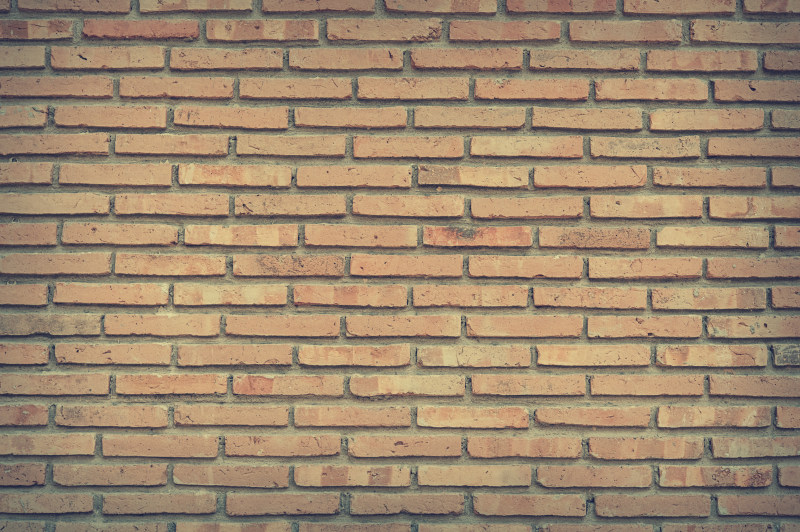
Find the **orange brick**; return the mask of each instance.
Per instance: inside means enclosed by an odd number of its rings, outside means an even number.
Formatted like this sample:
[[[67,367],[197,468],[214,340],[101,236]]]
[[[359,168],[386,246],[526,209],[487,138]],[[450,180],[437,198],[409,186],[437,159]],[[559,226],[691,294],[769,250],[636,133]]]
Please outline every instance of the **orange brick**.
[[[650,361],[650,353],[646,346],[628,345],[602,345],[580,346],[544,344],[537,346],[538,355],[537,360],[539,365],[551,366],[647,366]]]
[[[167,479],[167,466],[154,464],[131,464],[120,466],[92,465],[76,465],[58,464],[53,466],[53,481],[56,485],[69,486],[157,486],[166,485]]]
[[[104,364],[138,365],[142,364],[153,365],[170,365],[172,348],[169,344],[150,343],[146,344],[84,344],[66,343],[55,345],[55,359],[60,364],[89,364],[93,365]]]
[[[56,283],[53,302],[63,304],[91,304],[137,306],[155,306],[166,305],[168,301],[168,285],[162,285],[142,283],[128,284],[71,283]]]
[[[470,457],[479,458],[519,457],[530,458],[578,458],[582,452],[580,438],[569,437],[547,438],[496,437],[487,437],[469,436],[467,449]]]
[[[423,226],[423,244],[427,246],[446,247],[530,247],[532,243],[532,233],[530,227],[522,226],[502,226],[467,228],[460,228]]]
[[[233,276],[254,277],[304,277],[308,276],[333,277],[340,277],[344,275],[344,258],[340,256],[326,255],[234,255],[233,260]]]
[[[800,425],[800,408],[783,406],[778,406],[776,409],[776,426],[780,428],[798,428]]]
[[[224,275],[226,271],[225,257],[221,255],[205,255],[201,256],[193,255],[119,253],[116,258],[115,273],[119,275],[154,276],[202,276],[207,277]]]
[[[382,285],[378,286],[360,285],[295,285],[293,301],[297,305],[347,306],[366,307],[404,307],[407,303],[407,288],[401,285]]]
[[[410,468],[399,466],[345,466],[323,465],[299,465],[294,468],[294,481],[299,486],[323,487],[346,486],[367,486],[372,488],[387,487],[406,487],[411,485]]]
[[[602,494],[595,497],[596,512],[599,516],[606,517],[706,517],[710,515],[711,500],[709,495],[705,494],[691,495],[651,495],[643,496],[612,494]]]
[[[0,315],[0,334],[8,336],[28,336],[40,334],[54,336],[69,336],[74,335],[95,336],[100,334],[100,322],[101,316],[97,314],[62,314],[9,313]]]
[[[470,147],[470,154],[474,156],[499,157],[525,157],[548,158],[581,158],[583,154],[583,138],[578,136],[477,136],[471,138]]]
[[[192,134],[178,135],[160,134],[162,135],[124,134],[116,135],[115,153],[129,155],[185,155],[208,156],[224,156],[228,154],[228,143],[229,139],[227,135],[196,135]]]
[[[4,128],[19,127],[44,127],[47,120],[47,112],[45,108],[40,106],[5,106],[0,114],[0,127]],[[24,57],[25,52],[23,50],[19,55]],[[3,61],[0,57],[0,65]]]
[[[700,316],[682,315],[673,315],[671,316],[655,316],[647,317],[625,316],[589,316],[588,321],[588,334],[590,338],[650,338],[654,337],[667,338],[699,338],[703,328]]]
[[[297,171],[297,187],[353,187],[376,188],[410,188],[412,171],[411,166],[393,165],[361,165],[357,166],[300,166]]]
[[[236,150],[238,155],[247,155],[289,157],[301,156],[306,157],[343,157],[345,153],[345,137],[340,135],[297,136],[283,137],[252,135],[238,135]]]
[[[0,494],[0,510],[5,514],[85,514],[93,512],[93,499],[91,494],[77,493],[73,494],[41,493],[7,493]],[[10,522],[15,524],[17,521]]]
[[[703,396],[703,376],[690,375],[686,376],[654,375],[632,375],[628,376],[616,375],[596,375],[591,377],[591,394],[602,396],[610,395],[615,396]]]
[[[623,130],[636,131],[642,129],[642,111],[637,108],[624,108],[616,109],[608,108],[586,109],[541,107],[532,107],[532,127],[537,128],[610,130]]]
[[[800,328],[800,318],[796,316],[760,316],[756,318],[748,316],[732,317],[714,316],[709,318],[707,326],[710,338],[791,338],[797,335]]]
[[[654,185],[674,187],[756,187],[761,188],[766,185],[766,168],[744,167],[710,168],[663,167],[654,167],[653,172]]]
[[[95,434],[73,433],[71,434],[33,434],[29,435],[23,434],[3,434],[0,438],[3,444],[4,455],[9,456],[90,456],[94,453],[95,441]]]
[[[559,288],[554,287],[535,287],[533,291],[534,306],[540,307],[602,308],[629,309],[644,309],[646,305],[646,290],[634,288],[592,287]]]
[[[321,396],[340,397],[343,393],[343,377],[333,375],[318,376],[310,375],[279,375],[275,376],[253,375],[235,376],[233,380],[233,393],[237,395],[282,396]]]
[[[45,468],[46,464],[38,463],[25,462],[14,464],[4,464],[0,470],[0,485],[5,486],[29,486],[44,485],[45,481]]]
[[[462,137],[450,136],[428,137],[390,137],[368,136],[354,136],[353,141],[353,157],[358,158],[460,158],[464,155],[464,144]]]
[[[417,364],[422,367],[526,367],[530,365],[531,359],[530,349],[526,346],[521,345],[479,346],[421,346],[417,348]]]
[[[368,376],[360,375],[352,375],[349,384],[350,392],[357,397],[406,396],[463,396],[465,392],[465,378],[453,375],[421,376],[397,375]]]
[[[339,335],[339,317],[334,315],[314,315],[305,314],[301,315],[272,315],[268,316],[246,315],[227,315],[225,330],[227,334],[239,336],[274,336],[335,337]]]
[[[304,427],[409,427],[411,423],[411,413],[409,407],[363,407],[317,406],[297,405],[294,411],[294,418],[295,426]],[[354,450],[352,444],[348,449],[351,454]]]
[[[537,424],[551,425],[601,427],[648,427],[650,420],[650,407],[597,408],[547,408],[536,408],[535,417]]]
[[[668,437],[655,438],[627,437],[622,438],[608,437],[589,437],[588,442],[589,456],[600,459],[609,460],[675,460],[698,459],[703,455],[703,438],[690,438]]]
[[[34,20],[3,20],[0,24],[0,40],[54,40],[71,39],[73,35],[73,23],[71,20],[59,19],[38,19]]]
[[[122,40],[145,39],[151,40],[173,39],[192,40],[199,37],[199,25],[197,21],[191,20],[120,20],[98,19],[88,19],[83,21],[82,35],[87,38],[102,39],[118,39]]]
[[[210,337],[219,335],[219,328],[220,316],[213,314],[172,315],[164,314],[155,315],[151,314],[138,315],[134,314],[106,314],[104,322],[106,334],[111,335],[177,336],[191,336]]]
[[[184,232],[184,243],[191,246],[200,245],[235,246],[272,247],[295,247],[298,242],[298,226],[293,224],[271,224],[269,225],[239,225],[231,226],[209,225],[186,225]]]
[[[403,54],[401,50],[397,49],[374,48],[370,49],[365,48],[351,49],[343,48],[331,49],[296,48],[289,51],[289,68],[297,70],[348,70],[369,70],[373,69],[394,70],[401,70],[403,66]]]
[[[355,457],[365,458],[396,457],[453,457],[461,455],[461,438],[457,436],[411,436],[407,435],[389,436],[369,436],[364,435],[348,438],[348,455]]]
[[[539,228],[539,246],[543,248],[611,249],[648,249],[650,244],[650,229],[638,227],[620,228],[605,228],[599,227],[587,228],[544,226]]]
[[[375,128],[406,128],[407,113],[404,107],[362,108],[333,108],[299,107],[294,109],[294,120],[296,126],[307,127],[331,127],[364,128],[368,129]]]
[[[797,516],[800,512],[797,507],[800,505],[800,496],[794,495],[724,495],[719,497],[718,501],[718,510],[721,516],[736,515],[744,515]]]
[[[54,70],[160,70],[165,66],[164,48],[155,46],[115,47],[58,47],[51,48],[51,65]]]
[[[122,76],[119,82],[119,95],[124,98],[187,98],[210,99],[227,99],[233,97],[233,80],[229,78],[213,77],[194,77]]]
[[[675,345],[673,346],[658,346],[656,356],[656,365],[663,366],[736,367],[765,366],[767,359],[767,350],[765,346],[749,345],[705,346],[695,345]]]
[[[110,515],[141,515],[154,513],[163,514],[210,514],[216,512],[217,502],[217,495],[213,493],[204,493],[148,493],[126,494],[119,493],[107,494],[103,495],[103,513]]]
[[[166,407],[156,406],[107,406],[71,405],[57,405],[55,412],[55,422],[57,426],[80,427],[98,427],[163,428],[167,426],[168,414]]]
[[[175,109],[174,114],[174,125],[180,125],[194,127],[257,129],[286,129],[288,125],[288,107],[271,107],[265,108],[243,107],[186,106]]]
[[[764,289],[752,288],[696,288],[692,289],[658,288],[652,288],[652,304],[654,309],[663,310],[692,310],[703,309],[714,310],[737,309],[764,309],[766,305],[766,294]]]
[[[116,390],[118,394],[127,395],[157,395],[190,394],[206,395],[213,394],[225,394],[227,387],[227,380],[224,375],[208,374],[132,374],[128,375],[116,375]]]
[[[482,466],[439,466],[423,465],[418,468],[418,485],[423,486],[459,486],[492,487],[530,486],[531,482],[531,470],[529,466],[515,465],[496,465],[490,468]]]
[[[263,188],[273,187],[278,188],[287,188],[291,183],[291,167],[275,165],[266,166],[262,165],[208,165],[191,163],[189,164],[180,164],[178,171],[178,181],[181,185],[196,186],[258,187]]]
[[[449,35],[450,41],[484,42],[499,41],[553,41],[558,39],[560,35],[560,24],[555,21],[521,21],[505,22],[460,20],[451,22]]]
[[[709,200],[709,216],[713,218],[732,219],[747,219],[800,218],[800,206],[794,197],[772,198],[765,198],[742,196],[712,196]]]
[[[378,225],[362,225],[354,226],[338,224],[325,225],[321,224],[305,224],[305,246],[327,246],[394,248],[412,248],[417,246],[417,226],[397,225],[389,227]]]
[[[408,2],[397,0],[387,0],[386,5],[387,11],[393,12],[397,11],[404,12],[435,13],[452,13],[475,14],[482,14],[495,13],[497,9],[497,5],[495,0],[474,0],[467,2],[459,2],[455,0],[413,0]]]
[[[586,503],[583,496],[570,494],[558,495],[532,495],[481,493],[474,496],[474,510],[477,515],[490,516],[560,516],[583,517],[586,513]]]
[[[727,110],[707,109],[694,109],[692,110],[658,110],[650,113],[650,130],[655,131],[707,131],[711,130],[730,131],[750,131],[762,129],[764,120],[763,111],[756,109]]]
[[[710,375],[709,380],[709,395],[756,397],[796,397],[800,394],[797,387],[798,381],[797,377],[743,376]]]
[[[227,344],[223,345],[203,344],[190,345],[183,344],[178,347],[177,362],[179,366],[232,365],[291,365],[291,346],[284,344]]]
[[[800,308],[800,289],[789,286],[776,286],[772,288],[772,297],[771,297],[773,308]]]
[[[289,466],[255,466],[241,465],[201,466],[185,464],[176,464],[172,473],[173,482],[177,485],[206,486],[244,487],[257,488],[283,488],[288,486]]]
[[[352,90],[351,81],[346,78],[276,78],[272,79],[258,78],[241,78],[239,90],[241,99],[325,99],[344,100],[352,98]]]
[[[262,4],[262,11],[266,13],[269,12],[304,12],[327,11],[362,12],[373,12],[375,9],[374,0],[322,0],[311,2],[304,0],[265,0]]]
[[[735,437],[713,437],[711,441],[711,448],[714,458],[795,457],[800,453],[800,438],[788,436],[778,436],[770,438],[757,438],[751,437],[747,438]]]
[[[470,286],[435,285],[419,285],[414,287],[413,297],[414,305],[418,307],[527,307],[528,291],[526,286]]]
[[[707,81],[699,79],[682,79],[678,80],[664,79],[607,78],[595,81],[596,99],[602,101],[642,100],[647,101],[706,101],[708,97]]]
[[[416,69],[457,69],[480,70],[518,70],[522,68],[522,48],[482,48],[462,49],[416,48],[411,51],[411,66]]]
[[[533,179],[536,188],[618,188],[641,187],[646,183],[647,169],[644,165],[614,165],[592,166],[585,165],[565,166],[535,166]]]
[[[590,201],[590,215],[597,218],[623,218],[636,219],[659,218],[701,218],[703,208],[703,198],[699,196],[641,196],[637,197],[625,196],[591,196]]]
[[[446,406],[438,407],[431,406],[418,408],[417,415],[417,424],[422,427],[445,428],[499,429],[528,428],[529,424],[529,410],[519,407],[480,408],[470,407],[450,407]]]
[[[389,20],[361,19],[348,18],[344,19],[327,19],[327,39],[334,42],[340,41],[381,42],[385,41],[414,42],[422,42],[440,40],[442,28],[442,22],[438,19],[398,19],[394,18]]]
[[[418,185],[440,185],[503,188],[526,188],[528,184],[529,172],[526,167],[516,166],[511,167],[505,166],[496,167],[492,166],[483,166],[476,167],[464,166],[460,167],[452,166],[426,165],[419,165],[418,172]]]
[[[111,78],[103,76],[73,76],[41,77],[26,76],[22,77],[0,77],[0,96],[9,97],[64,97],[87,98],[111,98],[113,94],[113,82]]]
[[[196,11],[250,11],[252,8],[252,0],[196,0],[190,3],[182,0],[142,0],[140,7],[141,13],[166,12],[187,11],[191,10]]]
[[[709,248],[738,248],[761,249],[769,247],[769,233],[767,227],[664,227],[657,234],[657,246],[662,247]]]
[[[338,493],[315,493],[301,494],[283,493],[266,495],[249,493],[231,493],[226,499],[226,513],[231,516],[269,515],[331,515],[339,513],[339,502],[340,498]]]
[[[771,114],[771,123],[772,129],[792,129],[790,130],[800,129],[800,113],[790,110],[774,110]]]
[[[389,494],[355,493],[351,498],[350,515],[394,515],[399,514],[450,515],[459,515],[463,513],[464,507],[464,498],[462,494],[444,493],[409,494]],[[389,4],[395,0],[389,0]]]
[[[472,376],[472,391],[474,395],[519,396],[581,396],[585,394],[585,377],[581,375],[553,375],[531,376],[514,375],[510,376],[498,375],[477,374]]]
[[[758,278],[793,278],[800,277],[800,261],[793,257],[755,259],[730,257],[710,258],[708,262],[707,278],[712,279],[720,279],[731,278],[735,279]]]
[[[719,156],[724,157],[795,157],[800,156],[800,142],[795,138],[782,138],[778,137],[768,138],[727,138],[709,138],[708,151],[709,157]]]
[[[539,484],[547,488],[603,487],[614,488],[649,487],[652,482],[652,472],[650,467],[644,466],[601,466],[597,467],[585,466],[539,466],[536,471],[536,479]]]
[[[467,335],[474,337],[515,338],[578,337],[583,329],[583,321],[581,317],[576,315],[554,315],[550,316],[542,315],[531,316],[518,315],[514,316],[468,316],[466,324]]]
[[[230,406],[203,404],[194,404],[190,405],[176,405],[174,412],[174,421],[177,426],[234,426],[284,427],[288,425],[288,408],[279,406]]]
[[[53,223],[34,223],[30,224],[16,222],[18,223],[0,224],[0,245],[5,246],[32,246],[55,245],[57,242],[57,225]]]
[[[63,244],[87,244],[92,245],[107,244],[137,246],[142,245],[176,245],[178,240],[178,229],[174,226],[158,224],[83,223],[79,222],[69,223],[63,225],[61,239]]]
[[[469,128],[496,129],[519,128],[523,126],[525,121],[525,109],[520,107],[490,107],[472,108],[462,107],[458,108],[448,107],[425,106],[415,108],[414,115],[414,125],[418,128]]]
[[[287,292],[285,286],[261,286],[243,285],[237,286],[179,283],[175,283],[173,299],[176,306],[203,306],[232,305],[261,306],[284,305],[287,300]]]
[[[209,19],[206,23],[206,31],[207,39],[211,42],[217,41],[232,42],[261,41],[317,41],[319,33],[318,22],[314,20],[283,20],[279,19],[253,20]]]
[[[10,163],[0,163],[0,185],[13,185],[17,184],[40,185],[50,184],[52,180],[53,163],[40,163],[12,162]],[[4,201],[10,197],[4,193]]]
[[[659,406],[657,421],[658,427],[675,428],[698,427],[768,427],[771,423],[771,413],[769,407],[697,407]]]
[[[589,279],[596,279],[691,279],[700,278],[702,271],[702,259],[693,257],[657,258],[642,257],[638,258],[623,258],[593,257],[589,260]]]
[[[59,185],[104,185],[127,186],[159,186],[163,187],[172,185],[172,166],[168,164],[79,164],[65,163],[60,166],[59,177]]]
[[[530,50],[530,70],[589,70],[612,71],[631,71],[639,69],[640,61],[640,54],[638,49],[628,48],[581,50],[577,49],[549,50],[544,48]],[[540,2],[549,0],[511,0],[511,3],[529,1]]]
[[[475,198],[471,200],[471,213],[473,218],[504,219],[568,219],[581,217],[583,212],[583,202],[581,197],[551,197],[545,198],[505,198],[501,197],[489,198]]]
[[[16,135],[4,134],[0,135],[0,155],[108,155],[110,135],[103,133],[83,133],[81,134],[72,134]]]
[[[235,436],[228,435],[225,439],[227,456],[278,457],[331,456],[339,454],[341,445],[339,435],[323,434],[318,434],[314,436],[247,436],[243,435]]]
[[[684,136],[672,138],[633,138],[611,137],[591,137],[591,153],[592,157],[623,158],[696,158],[701,156],[699,136]]]
[[[469,79],[452,77],[418,78],[407,77],[396,78],[358,77],[358,95],[359,99],[372,100],[467,100],[469,91]]]
[[[381,316],[352,315],[346,317],[346,334],[350,337],[404,337],[408,336],[427,337],[459,337],[461,325],[459,316],[451,315],[427,315],[409,316],[403,315]]]
[[[497,277],[533,279],[538,278],[569,279],[576,279],[582,277],[583,267],[583,260],[576,256],[525,256],[474,255],[469,258],[469,277]]]
[[[475,98],[490,100],[556,100],[581,101],[588,99],[589,89],[588,80],[563,78],[557,79],[537,79],[533,80],[511,79],[496,79],[477,78],[475,82]]]
[[[612,0],[568,0],[564,1],[558,0],[510,0],[507,6],[508,11],[514,13],[613,13],[616,8],[616,3]]]
[[[44,345],[26,344],[14,344],[4,343],[0,345],[0,358],[3,364],[32,365],[47,364],[49,357],[49,351],[48,346]],[[20,414],[20,418],[24,418],[27,414],[24,415]]]
[[[0,258],[0,273],[11,275],[34,275],[38,276],[59,275],[105,275],[111,273],[111,253],[8,253]]]
[[[162,194],[152,193],[150,194],[117,194],[115,198],[115,213],[119,215],[137,215],[141,214],[150,215],[197,216],[228,216],[228,196],[224,194],[198,194],[168,193]]]
[[[772,71],[797,71],[800,66],[799,62],[800,58],[797,52],[791,51],[776,51],[774,52],[766,52],[764,56],[764,69]]]
[[[679,0],[671,2],[667,5],[662,4],[657,0],[625,0],[623,12],[627,14],[652,14],[675,15],[698,14],[733,14],[736,10],[736,0]]]
[[[632,42],[655,43],[679,43],[681,39],[681,26],[679,21],[675,20],[643,21],[616,21],[594,20],[583,20],[569,22],[569,37],[571,41],[580,42]]]
[[[695,20],[691,22],[690,31],[691,40],[697,42],[752,44],[796,44],[800,42],[800,24],[793,22],[747,22],[729,21]]]
[[[749,81],[727,80],[715,80],[714,85],[714,100],[724,102],[768,102],[772,101],[781,102],[795,102],[800,101],[800,84],[792,81],[767,81],[753,80]]]

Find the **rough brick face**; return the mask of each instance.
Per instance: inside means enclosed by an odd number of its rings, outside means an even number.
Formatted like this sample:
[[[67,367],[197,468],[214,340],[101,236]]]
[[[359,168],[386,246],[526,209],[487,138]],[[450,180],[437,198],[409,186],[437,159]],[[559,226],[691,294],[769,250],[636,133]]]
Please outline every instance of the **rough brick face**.
[[[54,532],[800,532],[800,288],[800,50],[800,1],[777,0],[0,0],[0,531]]]

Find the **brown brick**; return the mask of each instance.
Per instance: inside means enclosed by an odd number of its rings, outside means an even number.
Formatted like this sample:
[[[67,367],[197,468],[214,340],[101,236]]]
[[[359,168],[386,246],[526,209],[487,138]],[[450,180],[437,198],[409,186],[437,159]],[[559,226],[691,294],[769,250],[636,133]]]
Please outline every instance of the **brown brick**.
[[[736,317],[728,316],[714,316],[709,318],[707,326],[710,338],[790,338],[796,336],[800,326],[800,318],[793,316],[760,316],[756,318],[745,316]]]
[[[47,345],[25,344],[2,343],[0,346],[0,356],[3,364],[28,365],[43,365],[48,363],[49,357],[49,349]],[[4,425],[1,421],[0,425]]]
[[[173,482],[177,485],[206,486],[242,487],[261,488],[288,488],[289,466],[222,465],[218,466],[203,466],[184,464],[176,464],[173,469],[172,476]]]
[[[24,463],[6,464],[0,465],[0,486],[29,486],[44,485],[45,481],[45,470],[46,464],[40,463],[22,462]]]
[[[193,134],[177,135],[164,134],[160,135],[132,134],[121,134],[116,135],[115,153],[129,155],[168,155],[223,156],[228,155],[228,145],[229,139],[227,135],[197,135]]]
[[[0,435],[0,442],[2,442],[3,455],[8,456],[90,456],[94,454],[95,442],[95,434],[72,433],[70,434],[8,434]]]
[[[646,290],[633,288],[593,287],[560,288],[552,287],[535,287],[533,293],[534,305],[538,307],[598,308],[633,309],[646,307]]]
[[[417,246],[417,230],[416,226],[399,225],[390,227],[375,225],[364,225],[352,226],[337,224],[324,225],[320,224],[306,224],[305,229],[305,237],[304,242],[306,246],[342,246],[349,247],[412,248]]]
[[[528,287],[520,286],[487,286],[483,287],[473,286],[429,285],[414,286],[414,305],[418,307],[523,307],[527,306]]]
[[[550,50],[544,49],[530,49],[530,70],[585,70],[616,71],[631,71],[639,69],[640,59],[640,54],[638,49],[629,48],[581,50],[577,49]],[[529,1],[540,2],[549,0],[511,0],[511,3]]]
[[[333,108],[299,107],[294,110],[295,125],[303,127],[331,127],[364,128],[368,129],[375,128],[405,128],[407,120],[407,111],[402,107],[366,108]]]
[[[225,394],[227,387],[227,380],[224,375],[206,374],[131,374],[127,375],[116,375],[116,390],[119,395],[154,395],[193,394],[203,395],[214,394]]]
[[[150,194],[117,194],[115,198],[115,213],[122,215],[154,214],[180,216],[228,216],[228,196],[224,194],[196,194],[168,193],[162,194],[152,193]]]
[[[738,278],[793,278],[800,277],[800,261],[793,257],[767,258],[757,259],[730,257],[709,258],[707,277],[711,279]]]
[[[532,243],[532,233],[530,227],[520,226],[488,227],[470,228],[466,229],[446,227],[423,226],[423,244],[427,246],[446,247],[530,247]]]
[[[474,277],[498,277],[534,279],[539,278],[576,279],[582,277],[583,263],[581,257],[571,256],[540,256],[534,257],[483,255],[477,255],[469,257],[469,276]]]
[[[37,19],[33,20],[3,20],[0,24],[0,40],[56,40],[71,39],[73,35],[73,23],[71,20],[59,19]]]
[[[10,163],[0,163],[0,185],[4,186],[17,184],[40,185],[50,184],[52,180],[53,163],[40,163],[12,162]],[[8,195],[4,195],[4,199],[10,198]]]
[[[268,494],[238,493],[230,493],[226,499],[226,513],[230,516],[275,515],[331,515],[339,513],[339,493],[312,493],[296,494],[290,493]]]
[[[124,40],[142,39],[153,40],[172,39],[191,40],[199,38],[199,25],[197,21],[191,20],[123,20],[95,19],[88,19],[83,21],[83,27],[82,32],[83,36],[88,38]]]
[[[638,227],[624,228],[604,228],[600,227],[592,228],[558,227],[543,226],[539,228],[539,246],[543,248],[611,249],[648,249],[650,244],[650,229]]]
[[[221,255],[189,255],[125,253],[119,253],[116,258],[115,273],[119,275],[152,276],[202,276],[207,277],[224,275],[226,271],[225,257]]]
[[[583,154],[583,144],[581,136],[476,136],[471,138],[470,147],[470,154],[474,156],[499,157],[525,157],[548,158],[581,158]]]
[[[414,108],[414,125],[418,128],[471,128],[494,129],[521,128],[524,124],[525,120],[525,109],[520,107],[492,107],[470,108],[463,107],[459,108],[447,107],[426,106]]]
[[[210,514],[216,512],[217,500],[216,493],[148,493],[128,494],[116,493],[103,495],[103,513],[113,515],[141,515],[154,513],[161,514]]]
[[[724,157],[797,157],[800,153],[800,141],[794,138],[783,138],[779,137],[767,138],[736,138],[727,137],[723,138],[709,138],[708,151],[709,157],[719,156]]]
[[[659,427],[674,428],[701,427],[768,427],[771,423],[771,412],[769,407],[720,407],[704,406],[692,407],[670,406],[660,406],[658,410],[657,423]]]
[[[627,14],[661,14],[665,15],[708,14],[733,14],[736,10],[736,4],[735,0],[680,0],[674,1],[667,5],[662,4],[657,0],[625,0],[623,12]]]
[[[690,495],[651,495],[643,496],[612,494],[602,494],[595,497],[596,512],[599,516],[606,517],[706,517],[710,515],[711,498],[706,494]]]
[[[109,434],[103,436],[102,447],[104,456],[129,457],[216,457],[218,450],[218,438],[213,436],[137,435],[113,435]]]
[[[128,284],[71,283],[56,283],[53,302],[65,304],[92,304],[138,306],[155,306],[166,305],[168,300],[168,285],[162,285],[142,283]]]
[[[474,510],[476,514],[486,516],[561,516],[582,517],[586,515],[586,503],[583,496],[570,494],[558,495],[532,495],[481,493],[474,497]]]
[[[226,333],[230,335],[243,336],[294,336],[317,337],[334,337],[339,335],[339,317],[334,315],[316,315],[305,314],[301,315],[272,315],[268,316],[246,315],[228,315],[226,321]]]
[[[261,286],[243,285],[237,286],[179,283],[175,283],[174,288],[174,305],[179,306],[211,306],[224,305],[228,306],[235,305],[260,306],[283,305],[287,302],[287,292],[285,286]]]
[[[703,309],[714,310],[737,309],[764,309],[766,305],[766,294],[764,289],[750,288],[735,289],[731,288],[696,288],[692,289],[652,288],[652,303],[654,309],[683,310]]]
[[[38,246],[55,245],[57,242],[57,225],[53,223],[37,223],[29,224],[16,222],[18,223],[0,224],[0,245],[5,246]]]
[[[319,0],[312,2],[305,0],[265,0],[262,4],[262,11],[266,13],[269,12],[305,12],[328,11],[361,12],[373,12],[375,9],[374,0]]]
[[[560,37],[560,24],[555,21],[519,21],[505,22],[460,20],[450,22],[450,30],[449,35],[450,41],[484,42],[499,41],[555,41]]]
[[[266,376],[262,375],[247,375],[245,376],[235,376],[233,380],[233,393],[239,395],[284,396],[329,396],[336,397],[342,395],[343,383],[343,378],[339,376],[287,375]]]
[[[398,0],[387,0],[386,5],[386,10],[392,12],[396,11],[407,12],[432,13],[494,14],[498,8],[495,0],[472,0],[465,2],[461,2],[454,0],[412,0],[407,2]]]
[[[233,97],[233,80],[228,78],[214,77],[193,77],[123,76],[119,82],[119,95],[124,98],[187,98],[210,99],[227,99]]]
[[[463,513],[464,507],[464,496],[458,493],[395,494],[356,493],[351,496],[351,504],[350,509],[351,515],[379,515],[414,514],[433,515],[459,515]]]
[[[701,156],[699,136],[685,136],[672,138],[633,138],[611,137],[591,137],[591,153],[593,157],[620,158],[696,158]]]
[[[535,166],[533,179],[536,188],[616,188],[643,187],[646,181],[647,168],[643,165],[617,165],[589,166],[585,165],[565,166]]]
[[[340,256],[328,255],[260,255],[249,254],[245,255],[233,255],[233,276],[254,277],[340,277],[344,275],[344,258]]]
[[[786,286],[776,286],[772,288],[772,295],[771,297],[773,308],[800,308],[800,289],[796,287]]]
[[[0,512],[8,514],[84,514],[93,512],[93,499],[91,494],[76,493],[72,494],[66,493],[41,493],[7,492],[0,495]]]
[[[577,14],[584,13],[613,13],[616,8],[616,4],[614,0],[568,0],[564,1],[558,0],[510,0],[507,6],[508,11],[514,13],[573,13]]]
[[[19,127],[44,127],[47,119],[47,112],[45,108],[41,106],[5,106],[0,113],[0,127],[4,128]],[[19,54],[24,57],[24,51]],[[2,65],[2,59],[0,59],[0,65]]]
[[[457,436],[427,436],[423,437],[398,435],[399,436],[357,436],[348,440],[348,454],[353,457],[368,458],[393,457],[452,457],[461,455],[461,438]]]
[[[775,51],[773,52],[766,52],[764,56],[764,69],[771,71],[797,71],[800,67],[800,55],[794,51]]]
[[[0,258],[0,273],[11,275],[34,275],[38,276],[59,275],[105,275],[111,273],[111,253],[8,253]]]
[[[620,258],[594,257],[589,259],[589,279],[596,279],[692,279],[701,277],[702,259],[693,257],[657,258]]]
[[[22,135],[0,134],[0,155],[108,155],[110,135],[103,133],[83,133],[81,134],[64,134]]]
[[[688,72],[755,72],[757,68],[757,57],[754,51],[687,51],[665,50],[652,50],[647,53],[647,69],[651,71]]]
[[[27,336],[40,334],[54,336],[69,336],[73,335],[90,336],[100,335],[100,314],[47,314],[21,313],[15,314],[7,313],[0,315],[0,334],[10,336]]]
[[[539,466],[536,471],[536,482],[547,488],[574,488],[579,487],[583,488],[602,487],[614,488],[649,487],[652,482],[652,472],[650,467],[645,466]]]
[[[517,465],[496,465],[490,468],[482,466],[439,466],[423,465],[418,468],[418,485],[423,486],[464,486],[489,487],[529,486],[531,482],[531,470],[529,466]]]
[[[399,466],[361,466],[299,465],[294,468],[294,481],[299,486],[324,487],[347,486],[367,486],[372,488],[389,487],[401,487],[410,486],[411,482],[410,475],[410,468]]]
[[[178,243],[178,229],[173,226],[160,224],[88,223],[77,222],[69,223],[63,225],[61,239],[63,244],[87,244],[91,245],[106,244],[135,246],[146,245],[173,245]]]
[[[800,515],[800,496],[794,495],[721,495],[717,500],[719,514],[723,516],[734,515],[744,515],[795,516]]]
[[[428,137],[390,137],[368,136],[354,136],[353,141],[353,157],[358,158],[460,158],[464,155],[464,146],[462,137],[450,136]]]
[[[629,218],[633,219],[660,218],[701,218],[703,208],[703,198],[699,196],[643,196],[637,197],[604,195],[606,196],[591,196],[590,201],[590,215],[597,218]]]
[[[549,316],[543,315],[529,316],[520,315],[516,316],[471,316],[467,317],[466,329],[467,335],[472,337],[517,338],[568,337],[576,337],[580,335],[583,327],[583,322],[580,316],[574,315],[555,315]]]
[[[722,110],[712,109],[695,109],[691,110],[658,110],[650,113],[650,130],[657,131],[753,131],[762,128],[764,120],[763,111],[759,109]]]
[[[654,78],[648,79],[618,78],[608,78],[595,81],[596,97],[597,101],[616,101],[633,100],[656,101],[694,101],[699,102],[706,101],[708,97],[707,81],[700,79],[678,79],[680,80]]]
[[[657,233],[657,247],[704,248],[737,248],[764,249],[769,247],[769,233],[767,227],[743,227],[664,227]]]
[[[552,375],[530,376],[514,375],[510,376],[500,375],[477,374],[472,376],[472,394],[477,395],[520,396],[536,395],[541,396],[581,396],[585,394],[585,377],[581,375]]]
[[[448,49],[426,48],[416,48],[411,51],[411,64],[414,69],[457,69],[480,70],[518,70],[522,68],[522,48],[484,48],[462,49],[454,48]]]
[[[167,426],[168,413],[166,407],[156,406],[101,406],[79,405],[57,405],[55,412],[55,422],[57,426],[80,427],[98,427],[163,428]]]
[[[739,437],[713,437],[711,441],[711,448],[714,458],[738,458],[791,457],[800,456],[800,438],[789,436],[778,436],[769,438]]]
[[[541,107],[532,107],[532,127],[537,128],[610,130],[621,130],[636,131],[642,129],[642,111],[637,108],[621,108],[617,109],[609,108],[586,109]]]

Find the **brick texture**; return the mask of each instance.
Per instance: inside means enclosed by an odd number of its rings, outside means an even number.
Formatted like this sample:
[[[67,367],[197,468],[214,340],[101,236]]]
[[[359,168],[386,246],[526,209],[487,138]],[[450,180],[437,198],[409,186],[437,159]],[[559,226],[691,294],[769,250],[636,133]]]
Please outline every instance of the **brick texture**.
[[[800,44],[800,3],[796,0],[0,0],[0,531],[61,532],[800,532]]]

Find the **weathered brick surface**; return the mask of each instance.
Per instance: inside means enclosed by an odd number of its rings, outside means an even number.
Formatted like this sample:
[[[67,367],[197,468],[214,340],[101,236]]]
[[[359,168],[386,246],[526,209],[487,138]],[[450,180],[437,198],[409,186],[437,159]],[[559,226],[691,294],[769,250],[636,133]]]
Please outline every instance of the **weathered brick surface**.
[[[0,530],[52,532],[800,532],[800,288],[800,2],[790,0],[0,0]]]

